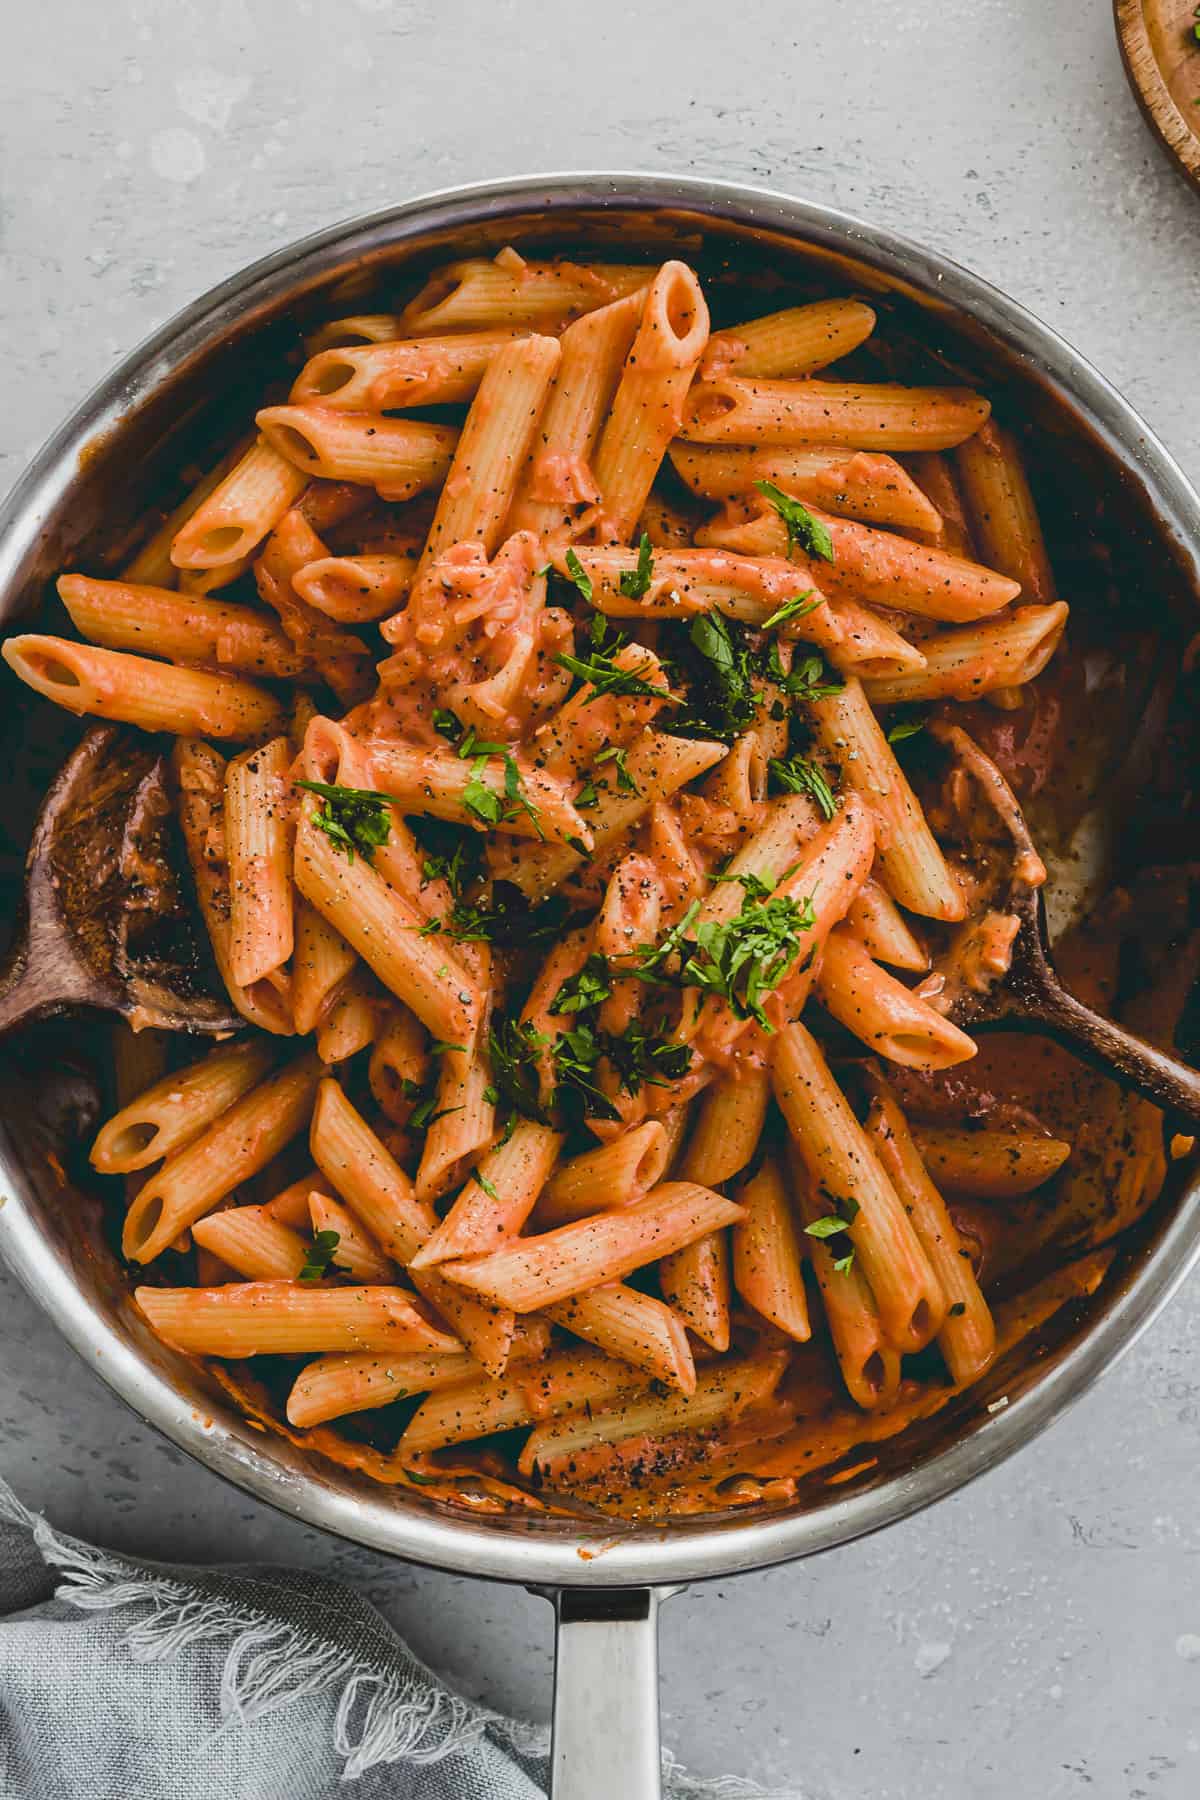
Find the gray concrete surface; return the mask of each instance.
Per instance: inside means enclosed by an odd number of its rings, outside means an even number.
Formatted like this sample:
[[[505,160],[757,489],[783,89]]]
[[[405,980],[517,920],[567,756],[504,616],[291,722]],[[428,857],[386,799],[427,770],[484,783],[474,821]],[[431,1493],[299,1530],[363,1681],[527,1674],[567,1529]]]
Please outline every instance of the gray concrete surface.
[[[626,4],[591,0],[123,0],[7,0],[0,91],[5,408],[0,418],[0,485],[111,360],[196,293],[259,254],[340,217],[452,182],[553,167],[637,167],[746,178],[851,208],[928,241],[1006,288],[1059,328],[1127,393],[1198,478],[1197,202],[1159,158],[1121,78],[1107,0],[803,0]],[[819,1800],[1183,1799],[1200,1791],[1200,1511],[1200,1290],[1193,1284],[1114,1373],[1033,1451],[916,1521],[812,1564],[694,1590],[665,1612],[663,1688],[667,1738],[700,1771],[737,1770]],[[548,1706],[550,1631],[545,1606],[521,1594],[410,1569],[320,1537],[253,1505],[141,1428],[70,1353],[9,1280],[0,1320],[0,1470],[62,1526],[148,1553],[287,1558],[358,1583],[450,1680],[498,1705],[541,1715]]]

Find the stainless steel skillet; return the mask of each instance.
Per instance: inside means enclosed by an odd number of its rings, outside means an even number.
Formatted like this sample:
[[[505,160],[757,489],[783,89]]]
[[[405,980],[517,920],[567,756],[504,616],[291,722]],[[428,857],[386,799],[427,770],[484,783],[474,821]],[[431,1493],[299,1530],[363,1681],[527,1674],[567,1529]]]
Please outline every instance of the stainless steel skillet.
[[[129,1311],[121,1275],[85,1189],[64,1191],[48,1151],[71,1168],[72,1107],[88,1108],[87,1081],[103,1062],[103,1037],[48,1024],[3,1050],[0,1251],[70,1342],[141,1415],[215,1471],[304,1521],[386,1553],[458,1572],[524,1583],[555,1600],[559,1630],[555,1716],[555,1792],[561,1797],[653,1795],[658,1787],[655,1643],[657,1598],[681,1584],[806,1556],[883,1526],[952,1491],[1035,1436],[1130,1344],[1200,1256],[1200,1183],[1180,1164],[1154,1214],[1123,1249],[1099,1293],[1028,1342],[982,1393],[894,1442],[873,1467],[838,1489],[810,1485],[789,1508],[632,1528],[587,1522],[489,1518],[436,1504],[420,1492],[384,1490],[251,1427],[198,1371],[149,1338]],[[777,283],[816,281],[835,291],[867,291],[923,335],[937,356],[1011,398],[1054,447],[1073,482],[1104,497],[1094,533],[1137,555],[1146,612],[1183,610],[1200,596],[1200,502],[1162,447],[1122,399],[1057,336],[1001,294],[935,254],[830,209],[735,185],[651,175],[529,177],[435,195],[324,232],[256,264],[186,310],[115,370],[45,447],[0,514],[0,609],[6,618],[36,606],[53,571],[111,541],[179,467],[240,427],[263,385],[316,318],[378,309],[378,298],[441,260],[502,246],[695,256],[718,275],[726,262]],[[2,716],[17,849],[47,775],[74,734],[10,689]],[[63,1087],[64,1058],[83,1072]]]

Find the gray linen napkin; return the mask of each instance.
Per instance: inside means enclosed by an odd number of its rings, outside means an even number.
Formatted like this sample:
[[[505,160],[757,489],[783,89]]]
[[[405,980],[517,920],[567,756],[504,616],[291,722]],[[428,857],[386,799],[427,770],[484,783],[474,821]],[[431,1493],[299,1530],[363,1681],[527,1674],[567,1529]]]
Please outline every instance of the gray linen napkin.
[[[297,1570],[264,1566],[190,1567],[122,1558],[55,1531],[0,1482],[0,1793],[4,1800],[330,1800],[340,1792],[364,1800],[533,1800],[547,1791],[547,1740],[545,1730],[504,1717],[456,1695],[415,1658],[378,1612],[353,1590]],[[704,1781],[689,1777],[669,1755],[664,1760],[665,1793],[673,1800],[741,1800],[762,1790],[735,1777]],[[803,1800],[793,1789],[774,1800]]]

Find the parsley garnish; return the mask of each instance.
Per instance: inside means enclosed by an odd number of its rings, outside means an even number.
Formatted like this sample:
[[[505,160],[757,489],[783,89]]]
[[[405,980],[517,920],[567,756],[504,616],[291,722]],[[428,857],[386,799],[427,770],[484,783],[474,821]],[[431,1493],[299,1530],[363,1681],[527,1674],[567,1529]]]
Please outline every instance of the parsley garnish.
[[[473,1179],[489,1198],[498,1202],[500,1197],[498,1191],[492,1181],[477,1168],[473,1174]]]
[[[927,711],[920,710],[906,713],[895,717],[887,732],[887,741],[891,744],[901,742],[918,734],[924,729],[928,716]]]
[[[530,908],[526,897],[510,883],[496,881],[493,885],[491,902],[457,899],[446,918],[431,920],[421,927],[419,935],[443,934],[458,942],[489,942],[508,949],[526,948],[551,942],[559,936],[569,911],[565,896],[553,895],[539,907]]]
[[[786,601],[763,622],[763,629],[768,629],[789,621],[807,616],[824,602],[823,597],[812,598],[810,590]]]
[[[479,740],[473,728],[467,728],[456,751],[461,760],[471,759],[471,774],[463,795],[463,806],[486,825],[493,825],[515,816],[519,810],[527,813],[539,837],[544,838],[539,822],[539,810],[524,793],[519,768],[508,745]],[[504,800],[480,779],[491,757],[499,757],[504,763]]]
[[[554,1015],[577,1013],[598,1005],[612,995],[607,957],[594,953],[589,955],[581,969],[562,984],[549,1010]]]
[[[321,1280],[332,1270],[338,1272],[333,1258],[340,1242],[340,1234],[335,1230],[320,1230],[315,1235],[308,1251],[306,1260],[299,1272],[298,1281],[307,1284],[313,1284]]]
[[[640,539],[637,562],[634,569],[621,572],[617,588],[621,596],[638,600],[648,592],[653,572],[652,548],[649,535],[643,531]],[[592,598],[589,593],[585,598]]]
[[[678,952],[684,958],[674,979],[679,985],[698,987],[725,999],[740,1017],[754,1019],[766,1032],[774,1031],[761,1005],[764,997],[774,990],[793,966],[803,947],[802,933],[812,930],[815,920],[811,898],[799,902],[783,895],[766,898],[750,895],[735,918],[727,922],[704,921],[697,925],[693,937],[685,936],[700,909],[697,901],[661,943],[642,952],[639,974],[652,980],[664,980],[655,972],[666,958]]]
[[[815,1238],[823,1240],[834,1236],[847,1229],[850,1222],[836,1215],[827,1215],[815,1220],[805,1228],[805,1233]]]
[[[600,1032],[586,1019],[582,1019],[552,1039],[527,1022],[502,1021],[491,1033],[490,1052],[498,1090],[517,1112],[548,1125],[566,1123],[569,1127],[589,1117],[619,1121],[620,1111],[597,1084],[599,1063],[607,1057],[625,1092],[636,1093],[642,1084],[665,1085],[686,1075],[691,1065],[691,1047],[648,1032],[638,1023],[619,1035]],[[548,1106],[541,1102],[541,1056],[547,1050],[555,1084]]]
[[[596,698],[606,695],[650,697],[661,700],[674,700],[679,698],[662,686],[651,683],[633,671],[623,669],[616,664],[613,653],[614,645],[607,651],[595,649],[586,658],[563,653],[556,654],[553,660],[578,679],[593,686]]]
[[[391,796],[380,792],[298,779],[293,785],[322,797],[323,804],[313,817],[313,823],[327,835],[352,864],[357,850],[369,864],[376,848],[387,842],[390,832],[390,814]]]
[[[831,1239],[846,1231],[860,1212],[859,1203],[849,1196],[838,1202],[839,1211],[816,1219],[804,1228],[805,1234],[819,1240]],[[835,1256],[833,1263],[834,1272],[844,1275],[848,1274],[853,1266],[855,1254],[854,1246],[847,1241],[840,1255]]]
[[[476,758],[472,766],[471,777],[463,793],[463,806],[485,825],[497,825],[503,817],[503,805],[499,796],[480,779],[480,775],[487,765],[489,758],[485,753]]]
[[[720,613],[701,613],[688,626],[688,641],[701,659],[696,680],[689,689],[689,707],[685,718],[673,720],[673,730],[698,730],[717,739],[732,739],[755,721],[760,695],[754,685],[755,668],[750,650],[739,632],[737,636]]]
[[[793,663],[789,671],[784,670],[776,642],[771,643],[766,662],[766,673],[791,698],[814,701],[826,698],[841,692],[845,684],[835,672],[827,670],[820,653],[813,653]]]
[[[817,764],[801,754],[796,754],[785,760],[771,759],[768,764],[768,775],[786,792],[807,794],[815,801],[825,819],[832,819],[836,813],[838,801],[824,773]]]
[[[551,1122],[546,1109],[541,1103],[539,1059],[550,1040],[530,1023],[503,1018],[492,1030],[489,1037],[489,1048],[495,1087],[500,1098],[525,1116],[547,1125]]]
[[[465,1045],[439,1040],[431,1040],[429,1047],[430,1053],[436,1055],[451,1051],[458,1052],[465,1052]]]
[[[567,549],[565,563],[568,576],[578,590],[585,602],[590,605],[593,603],[593,583],[573,549]]]
[[[437,1121],[458,1111],[464,1110],[463,1105],[436,1110],[436,1095],[431,1095],[418,1103],[407,1122],[410,1129],[420,1132],[427,1132]]]
[[[847,1275],[853,1266],[855,1257],[855,1249],[852,1244],[845,1254],[833,1260],[833,1271],[839,1274]]]
[[[624,1091],[635,1095],[642,1085],[665,1086],[686,1076],[691,1070],[692,1054],[689,1044],[646,1032],[640,1022],[633,1022],[621,1035],[609,1035],[604,1038],[605,1052],[617,1073]]]
[[[599,767],[610,761],[615,764],[618,790],[635,793],[640,792],[626,765],[627,750],[623,747],[612,746],[599,753],[595,759],[596,766]]]
[[[757,480],[753,485],[765,497],[784,523],[787,534],[787,553],[790,557],[797,543],[808,554],[829,562],[835,561],[832,538],[828,530],[809,510],[803,503],[788,496],[777,486],[769,481]]]
[[[461,723],[453,712],[447,709],[437,708],[432,715],[432,722],[436,730],[441,734],[455,741],[462,736],[463,728]]]

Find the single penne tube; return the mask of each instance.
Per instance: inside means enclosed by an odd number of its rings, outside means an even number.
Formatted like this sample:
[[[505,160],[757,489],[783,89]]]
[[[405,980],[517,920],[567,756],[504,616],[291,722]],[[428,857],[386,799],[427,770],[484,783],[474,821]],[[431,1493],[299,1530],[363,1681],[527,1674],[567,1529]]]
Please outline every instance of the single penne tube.
[[[260,544],[299,497],[307,483],[307,475],[269,443],[258,439],[248,447],[236,465],[185,521],[172,539],[169,558],[177,569],[208,569],[235,563]]]
[[[158,1135],[163,1119],[141,1120],[141,1131],[134,1120],[129,1121],[132,1130],[126,1131],[122,1117],[133,1102],[145,1098],[168,1072],[170,1040],[174,1034],[151,1026],[135,1031],[122,1017],[114,1017],[110,1039],[114,1095],[118,1111],[102,1130],[92,1153],[99,1147],[102,1160],[114,1154],[120,1162],[128,1155],[141,1156]],[[130,1202],[148,1176],[144,1165],[123,1174],[126,1203]],[[195,1135],[209,1121],[205,1118],[195,1126]],[[156,1160],[152,1149],[145,1163]],[[173,1120],[172,1112],[167,1112],[165,1120]],[[192,1135],[190,1117],[186,1133]]]
[[[796,306],[761,316],[711,334],[698,374],[703,381],[732,372],[746,378],[803,376],[811,374],[846,355],[863,343],[875,328],[876,314],[870,306],[854,299],[832,299]]]
[[[332,1351],[428,1351],[453,1354],[456,1341],[427,1321],[411,1293],[397,1287],[309,1287],[289,1281],[260,1281],[215,1288],[136,1288],[134,1299],[158,1336],[187,1354],[238,1359],[263,1354],[291,1354]]]
[[[1023,596],[1029,603],[1050,604],[1058,598],[1054,577],[1032,494],[1015,436],[991,419],[958,449],[954,459],[974,537],[986,562],[1018,582]]]
[[[410,590],[417,564],[416,556],[400,554],[364,555],[319,558],[301,568],[293,578],[294,590],[304,602],[339,623],[359,623],[376,621],[393,613]]]
[[[1070,1157],[1072,1146],[1068,1141],[1026,1132],[1011,1132],[997,1128],[952,1128],[918,1125],[913,1128],[917,1149],[936,1187],[998,1201],[1030,1193],[1051,1179]]]
[[[126,1215],[122,1239],[125,1257],[145,1263],[160,1254],[178,1235],[271,1161],[307,1125],[322,1067],[314,1056],[306,1053],[248,1091],[198,1137],[168,1158],[140,1189]]]
[[[685,1148],[679,1171],[681,1178],[717,1189],[741,1171],[753,1156],[763,1129],[771,1092],[771,1078],[767,1069],[749,1065],[732,1075],[712,1082],[696,1100],[693,1127]]]
[[[665,1174],[669,1136],[661,1120],[647,1120],[616,1137],[557,1166],[537,1201],[532,1218],[538,1233],[604,1211],[630,1204],[653,1188]]]
[[[419,1021],[409,1008],[401,1006],[393,1009],[373,1046],[368,1071],[370,1090],[377,1104],[389,1120],[398,1125],[407,1123],[415,1103],[413,1095],[427,1082],[430,1064],[427,1035]]]
[[[308,1242],[303,1236],[260,1206],[239,1206],[211,1214],[194,1222],[191,1233],[196,1243],[218,1257],[228,1267],[251,1281],[296,1281],[308,1258]]]
[[[865,1411],[886,1411],[896,1400],[901,1378],[901,1354],[887,1338],[872,1291],[857,1261],[839,1252],[825,1239],[804,1234],[803,1240],[814,1274],[844,1384],[853,1402]],[[789,1147],[793,1198],[805,1232],[825,1214],[825,1202],[819,1202],[808,1170],[794,1142]]]
[[[593,310],[645,285],[652,272],[646,267],[616,264],[579,264],[567,260],[527,261],[514,251],[505,250],[495,260],[476,258],[455,262],[436,272],[405,309],[402,320],[408,333],[422,335],[520,325],[544,330],[553,329],[572,316]]]
[[[965,917],[965,903],[916,798],[878,722],[860,681],[850,676],[840,692],[810,704],[819,744],[839,766],[844,783],[858,792],[875,815],[878,829],[878,866],[887,889],[899,904],[920,915],[955,922]]]
[[[57,590],[77,631],[86,639],[112,650],[141,650],[173,662],[210,663],[243,674],[267,678],[290,678],[302,673],[305,665],[273,618],[246,606],[123,581],[98,580],[74,573],[59,578]]]
[[[939,633],[922,641],[925,667],[865,676],[866,691],[873,705],[953,699],[966,702],[1005,689],[1016,689],[1039,676],[1060,644],[1070,611],[1065,602],[1018,607],[999,618]]]
[[[695,495],[708,501],[760,503],[756,482],[769,481],[790,497],[818,505],[830,513],[871,524],[938,534],[942,523],[939,510],[904,467],[890,455],[832,447],[755,447],[693,444],[677,439],[668,452],[676,472]]]
[[[533,1424],[538,1420],[593,1406],[623,1392],[645,1387],[645,1373],[595,1350],[576,1348],[551,1354],[537,1363],[514,1363],[502,1381],[475,1377],[435,1392],[417,1410],[400,1439],[399,1449],[406,1454],[427,1453],[443,1446]]]
[[[130,1173],[171,1155],[198,1136],[266,1075],[272,1059],[272,1047],[258,1038],[220,1046],[186,1069],[164,1075],[119,1109],[100,1130],[89,1156],[94,1168],[105,1174]]]
[[[861,942],[875,961],[914,972],[925,972],[929,967],[929,955],[887,891],[871,877],[861,885],[846,914],[846,929]]]
[[[595,1447],[606,1446],[631,1437],[660,1437],[676,1433],[708,1431],[767,1401],[781,1377],[787,1360],[780,1353],[767,1353],[752,1357],[732,1358],[701,1370],[692,1395],[636,1393],[607,1406],[598,1404],[537,1426],[526,1441],[518,1465],[523,1475],[538,1475],[552,1484],[569,1475],[576,1458]]]
[[[816,993],[828,1012],[873,1052],[903,1067],[929,1072],[957,1065],[972,1058],[978,1049],[973,1039],[877,964],[860,941],[847,930],[836,929],[827,937],[816,980]]]
[[[404,815],[433,816],[482,830],[492,829],[508,834],[561,844],[575,836],[591,847],[592,828],[574,806],[562,781],[516,757],[509,761],[495,755],[461,757],[453,750],[429,749],[390,740],[374,744],[369,765],[376,788],[392,797]],[[526,804],[515,804],[512,792],[514,769],[518,791]],[[495,809],[478,793],[481,786],[496,801]]]
[[[256,414],[256,423],[275,453],[295,472],[332,481],[345,481],[371,486],[391,500],[407,499],[445,480],[459,433],[452,427],[389,417],[381,413],[350,413],[309,403],[268,407]]]
[[[704,782],[703,796],[714,805],[726,808],[732,816],[740,835],[754,830],[760,821],[767,795],[769,748],[759,731],[755,728],[741,733],[734,740],[727,756]],[[781,738],[779,749],[786,749],[786,738]],[[786,717],[781,723],[786,727]]]
[[[961,443],[984,423],[991,408],[984,397],[961,388],[913,388],[896,385],[814,380],[755,380],[723,376],[696,384],[689,395],[680,433],[687,440],[712,443],[840,446],[890,452],[946,449]]]
[[[345,940],[307,900],[297,894],[294,900],[294,941],[292,959],[292,999],[294,1024],[298,1034],[305,1035],[314,1030],[329,1012],[358,963],[358,958]]]
[[[290,404],[318,403],[328,408],[369,412],[399,410],[420,405],[460,403],[472,399],[496,350],[524,333],[521,327],[513,326],[447,336],[377,342],[322,350],[306,362],[289,395]]]
[[[962,1384],[979,1378],[996,1355],[996,1331],[990,1310],[980,1290],[973,1266],[942,1196],[930,1178],[899,1105],[891,1094],[883,1090],[875,1095],[864,1127],[914,1227],[947,1300],[947,1312],[937,1340],[954,1382]]]
[[[495,552],[562,353],[555,338],[532,335],[503,346],[492,357],[467,416],[418,566],[417,581],[451,546],[468,542],[479,543],[490,558]]]
[[[237,1010],[255,1026],[279,1036],[294,1032],[289,983],[277,972],[249,989],[242,989],[233,979],[229,956],[231,907],[224,824],[225,761],[213,747],[196,739],[178,739],[172,754],[172,770],[178,791],[180,825],[200,911],[207,930],[218,971]]]
[[[664,1300],[672,1306],[693,1333],[718,1352],[728,1351],[730,1340],[730,1293],[728,1240],[725,1231],[713,1231],[680,1249],[661,1258],[658,1270],[660,1287]]]
[[[296,1378],[286,1403],[288,1423],[302,1429],[353,1413],[385,1406],[394,1400],[431,1392],[461,1382],[474,1365],[461,1347],[455,1351],[398,1353],[330,1354],[310,1362]]]
[[[624,763],[632,788],[627,790],[616,784],[599,793],[597,805],[587,813],[594,855],[617,840],[641,819],[657,800],[666,799],[720,761],[727,753],[726,746],[709,740],[680,738],[647,730],[629,749]],[[517,885],[534,902],[545,897],[583,863],[585,856],[563,844],[523,845],[506,861],[500,849],[493,864],[494,874]]]
[[[438,1221],[433,1209],[418,1198],[412,1182],[332,1077],[321,1080],[312,1114],[309,1143],[314,1162],[337,1193],[348,1204],[384,1254],[405,1268],[435,1229]]]
[[[367,963],[388,990],[410,1006],[435,1037],[448,1041],[470,1043],[482,1015],[482,996],[466,972],[437,939],[420,935],[427,918],[359,855],[352,863],[312,821],[316,803],[306,794],[296,835],[295,876],[299,891]]]
[[[264,1206],[264,1212],[303,1234],[311,1223],[310,1197],[314,1190],[326,1191],[322,1175],[314,1168],[310,1168],[295,1180],[275,1194]]]
[[[664,1302],[618,1282],[595,1288],[547,1308],[544,1315],[550,1322],[585,1339],[627,1363],[687,1394],[695,1390],[696,1372],[684,1319]]]
[[[320,353],[322,349],[361,343],[387,342],[405,336],[400,316],[393,313],[350,315],[327,321],[305,340],[305,346],[311,358]]]
[[[948,1305],[910,1220],[811,1034],[798,1021],[780,1031],[773,1047],[773,1075],[776,1098],[796,1147],[822,1200],[826,1216],[846,1220],[845,1234],[871,1288],[887,1338],[903,1353],[919,1349],[939,1331]]]
[[[477,1036],[462,1049],[449,1049],[441,1052],[434,1111],[429,1122],[416,1176],[416,1191],[427,1203],[439,1199],[461,1185],[475,1162],[491,1144],[496,1134],[496,1099],[487,1047],[485,1019]],[[486,980],[490,964],[485,964],[482,979]]]
[[[149,585],[161,588],[174,588],[180,574],[171,560],[171,545],[177,533],[241,460],[249,446],[249,439],[243,439],[231,447],[215,466],[199,479],[146,540],[131,560],[121,571],[121,580],[137,585]]]
[[[446,1217],[412,1260],[414,1268],[430,1267],[451,1259],[485,1254],[519,1233],[552,1171],[564,1136],[533,1120],[521,1119],[510,1133],[487,1152],[462,1189]]]
[[[647,1196],[617,1211],[595,1216],[467,1261],[441,1266],[447,1278],[519,1313],[534,1311],[606,1282],[621,1280],[636,1269],[740,1218],[741,1209],[723,1197],[691,1182],[663,1183]]]
[[[360,969],[354,973],[333,1001],[317,1029],[317,1052],[322,1062],[328,1066],[337,1065],[356,1055],[372,1043],[379,1031],[391,1002],[382,997],[374,980],[366,971]]]
[[[733,1283],[743,1300],[764,1318],[797,1342],[807,1342],[812,1334],[803,1270],[804,1256],[799,1228],[786,1181],[777,1163],[769,1159],[738,1191],[738,1200],[745,1210],[745,1218],[731,1230]]]
[[[644,290],[639,290],[584,315],[565,330],[561,339],[561,357],[534,441],[523,469],[505,530],[510,533],[529,529],[542,538],[571,525],[579,510],[600,499],[590,463],[604,416],[608,411],[643,308]]]
[[[334,1270],[351,1275],[357,1282],[388,1284],[396,1279],[396,1268],[351,1209],[315,1187],[309,1194],[309,1212],[313,1233],[334,1233],[337,1239],[333,1259]]]
[[[708,338],[709,316],[700,284],[694,272],[683,262],[669,261],[658,270],[647,291],[640,321],[618,382],[610,411],[595,450],[593,472],[600,497],[597,533],[600,539],[626,543],[632,535],[670,441],[677,433],[690,383]]]
[[[236,676],[208,673],[52,636],[20,634],[7,638],[0,650],[15,674],[37,692],[78,716],[91,715],[140,727],[145,731],[235,739],[266,737],[283,723],[281,708],[273,693]]]
[[[225,775],[225,832],[231,903],[229,960],[234,981],[246,989],[282,967],[292,955],[294,934],[293,905],[293,834],[290,815],[288,776],[293,754],[286,734],[230,760]]]

